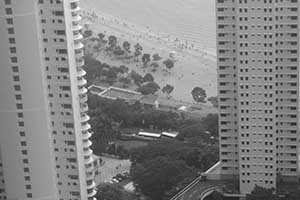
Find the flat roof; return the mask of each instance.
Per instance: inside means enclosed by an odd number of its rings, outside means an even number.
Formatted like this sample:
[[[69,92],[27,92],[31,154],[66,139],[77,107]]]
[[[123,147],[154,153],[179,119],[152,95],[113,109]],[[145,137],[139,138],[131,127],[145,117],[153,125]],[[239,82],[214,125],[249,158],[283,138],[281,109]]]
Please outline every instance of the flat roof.
[[[107,89],[107,88],[99,86],[94,85],[90,85],[88,88],[91,93],[98,94],[102,92]]]
[[[111,87],[99,94],[100,95],[104,97],[115,99],[122,99],[139,100],[143,95],[140,93],[135,91],[127,90],[120,88]]]
[[[169,137],[175,138],[179,133],[177,132],[171,132],[173,133],[167,132],[162,132],[162,135]]]
[[[161,137],[161,133],[155,133],[143,132],[139,132],[138,134],[139,136],[152,137],[157,138]]]

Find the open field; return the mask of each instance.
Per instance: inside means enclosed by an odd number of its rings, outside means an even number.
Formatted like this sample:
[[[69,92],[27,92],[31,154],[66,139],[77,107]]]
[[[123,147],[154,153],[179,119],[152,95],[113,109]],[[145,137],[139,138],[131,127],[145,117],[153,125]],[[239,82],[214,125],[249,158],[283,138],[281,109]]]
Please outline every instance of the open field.
[[[114,141],[116,145],[120,145],[124,147],[125,149],[129,150],[140,147],[146,146],[148,143],[144,141],[136,140],[130,140],[126,141],[122,140],[116,140],[118,141]]]
[[[105,157],[101,156],[101,159],[106,163],[102,166],[101,167],[101,173],[99,174],[95,177],[95,181],[97,185],[104,182],[109,181],[116,175],[125,171],[129,171],[131,164],[132,163],[128,160],[123,160],[112,158]]]
[[[131,47],[138,42],[143,46],[143,52],[152,54],[157,53],[164,58],[168,58],[170,52],[176,52],[176,60],[175,67],[168,72],[165,71],[165,67],[161,64],[160,68],[156,72],[152,73],[155,78],[155,82],[159,84],[161,88],[167,84],[172,84],[175,88],[171,95],[176,99],[189,102],[193,101],[191,94],[192,89],[197,86],[201,87],[206,90],[207,96],[216,96],[217,92],[217,76],[215,55],[214,48],[214,39],[203,36],[198,37],[209,43],[202,45],[194,43],[185,40],[174,35],[153,31],[151,24],[155,22],[160,23],[165,20],[160,20],[157,18],[151,18],[150,22],[144,27],[117,17],[104,13],[102,8],[99,7],[97,2],[101,2],[104,0],[98,1],[88,0],[82,3],[83,15],[91,13],[96,17],[92,19],[85,18],[84,23],[88,23],[95,35],[100,32],[105,33],[106,36],[111,35],[116,35],[121,45],[124,40],[131,42]],[[100,62],[105,62],[113,66],[126,65],[130,70],[134,70],[142,75],[151,72],[151,67],[143,68],[143,63],[126,63],[122,60],[115,60],[108,57],[103,53],[100,53],[97,58]],[[114,2],[119,5],[121,10],[128,8],[123,7],[123,3],[113,0],[111,4]],[[174,10],[165,5],[169,10],[164,12],[175,12]],[[210,33],[214,32],[214,28],[206,28]],[[169,27],[178,28],[176,24],[169,24]],[[194,8],[189,8],[183,12],[188,12]],[[124,3],[128,6],[133,0]],[[132,15],[137,11],[131,9]],[[191,19],[196,16],[196,11]],[[207,34],[209,35],[214,38],[213,34]],[[151,0],[146,3],[155,2]],[[183,30],[189,32],[188,28]],[[144,6],[140,9],[146,9]],[[177,30],[173,33],[179,33]],[[164,10],[165,6],[160,9]],[[139,5],[140,3],[135,4]]]

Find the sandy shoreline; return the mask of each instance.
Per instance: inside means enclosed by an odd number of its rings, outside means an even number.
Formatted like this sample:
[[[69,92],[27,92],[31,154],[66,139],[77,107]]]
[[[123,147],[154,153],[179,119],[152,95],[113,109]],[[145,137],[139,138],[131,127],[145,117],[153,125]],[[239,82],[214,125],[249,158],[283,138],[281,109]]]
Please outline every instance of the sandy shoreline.
[[[190,92],[195,86],[199,86],[205,89],[208,96],[216,96],[217,91],[216,87],[216,61],[214,53],[210,52],[213,50],[201,49],[197,48],[187,42],[171,36],[167,34],[159,33],[155,32],[148,27],[141,27],[121,19],[87,8],[83,7],[82,11],[83,23],[88,24],[88,26],[95,34],[102,32],[107,35],[111,34],[116,35],[119,39],[124,41],[127,40],[133,44],[139,42],[143,47],[145,52],[153,54],[154,53],[158,53],[164,57],[168,57],[169,53],[175,51],[178,62],[168,77],[162,72],[155,73],[155,79],[161,87],[167,84],[171,84],[175,86],[172,96],[179,100],[192,102],[192,98]],[[142,75],[148,72],[137,66],[128,66],[131,70],[135,70]],[[117,66],[124,63],[114,61],[106,60],[101,57],[98,60]]]

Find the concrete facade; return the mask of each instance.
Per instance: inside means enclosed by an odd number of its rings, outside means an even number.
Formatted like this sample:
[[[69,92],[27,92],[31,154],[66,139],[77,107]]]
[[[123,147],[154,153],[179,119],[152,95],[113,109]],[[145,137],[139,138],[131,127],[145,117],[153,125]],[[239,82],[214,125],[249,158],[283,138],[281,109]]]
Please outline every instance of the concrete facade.
[[[218,91],[219,97],[219,121],[221,176],[225,179],[238,179],[241,194],[250,193],[255,185],[271,188],[276,188],[276,179],[279,178],[285,181],[298,181],[299,171],[298,163],[299,133],[299,1],[295,0],[216,0],[217,36]]]
[[[83,78],[85,71],[81,68],[84,64],[80,30],[79,0],[1,0],[0,5],[0,90],[0,164],[0,174],[3,180],[3,192],[0,185],[0,199],[23,200],[32,199],[43,200],[94,200],[95,188],[93,169],[93,163],[90,136],[87,112],[87,90],[84,86],[87,81]]]

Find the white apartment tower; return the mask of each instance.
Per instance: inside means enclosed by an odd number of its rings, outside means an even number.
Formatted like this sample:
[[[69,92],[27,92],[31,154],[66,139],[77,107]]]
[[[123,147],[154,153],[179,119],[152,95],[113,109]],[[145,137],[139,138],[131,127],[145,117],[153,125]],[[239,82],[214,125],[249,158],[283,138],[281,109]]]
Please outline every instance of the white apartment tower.
[[[80,30],[79,0],[0,0],[0,200],[95,200],[95,187],[93,169],[91,144],[87,112],[87,90],[84,86],[87,81],[83,78],[85,71],[81,68],[84,64]]]
[[[217,49],[219,112],[220,156],[221,164],[221,178],[226,179],[234,179],[239,181],[241,194],[250,193],[256,184],[268,188],[276,188],[276,180],[297,182],[299,170],[298,164],[299,134],[299,4],[299,0],[216,0],[217,34]]]

